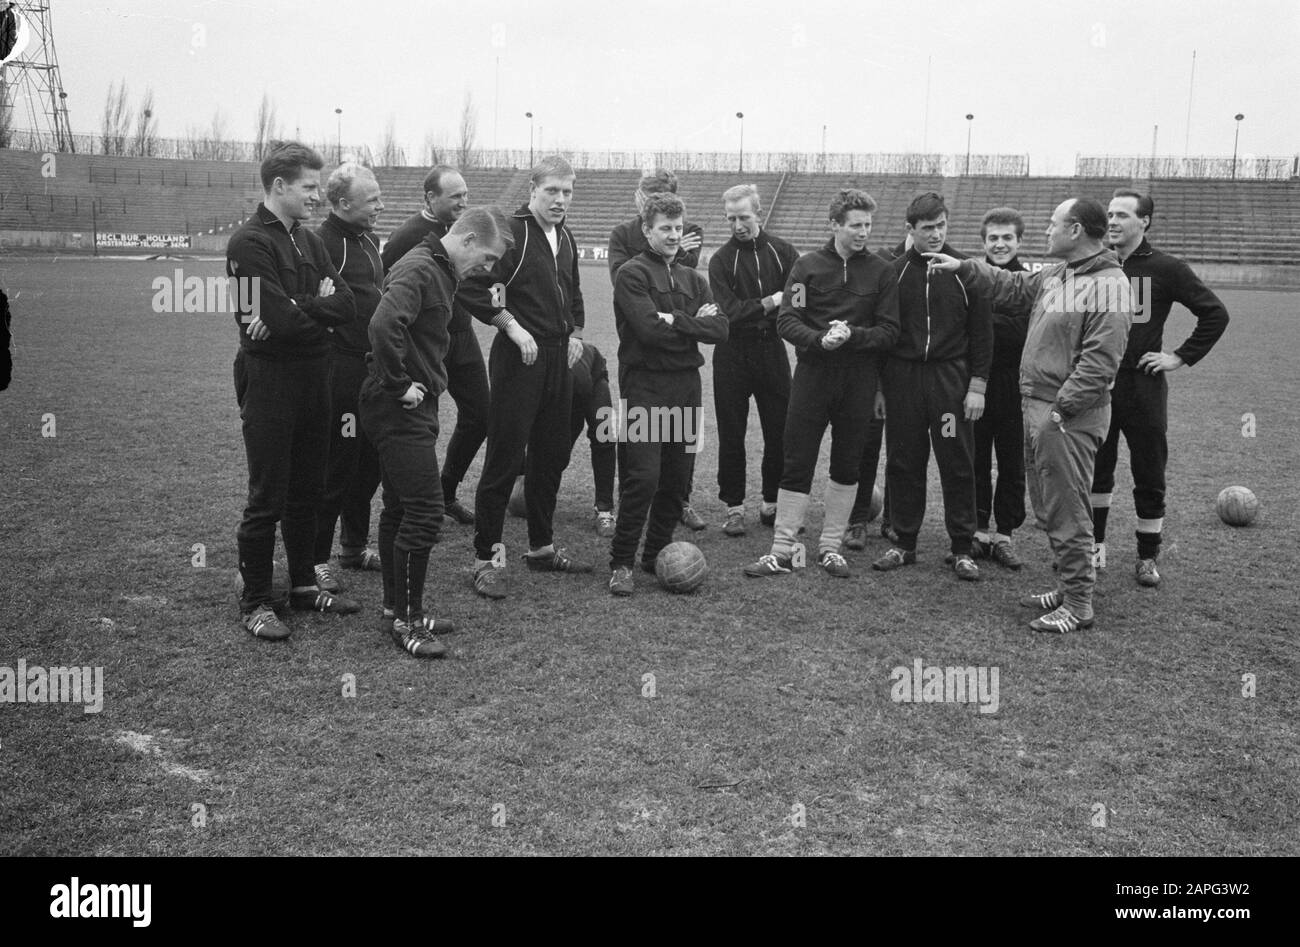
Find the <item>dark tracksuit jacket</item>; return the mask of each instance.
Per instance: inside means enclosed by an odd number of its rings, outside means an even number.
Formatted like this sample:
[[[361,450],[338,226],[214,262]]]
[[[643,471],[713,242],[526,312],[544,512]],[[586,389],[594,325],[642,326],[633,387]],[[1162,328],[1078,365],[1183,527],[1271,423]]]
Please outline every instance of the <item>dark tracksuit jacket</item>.
[[[705,362],[698,343],[717,343],[728,338],[728,322],[724,315],[697,316],[699,308],[713,300],[706,279],[697,272],[648,249],[622,266],[615,279],[614,311],[619,340],[620,395],[627,407],[620,449],[620,501],[616,531],[611,546],[611,568],[633,565],[637,546],[649,515],[643,558],[652,562],[672,537],[672,532],[681,515],[682,497],[690,478],[702,417],[702,398],[699,368]],[[676,425],[653,422],[672,415],[652,412],[653,408],[678,409]],[[674,320],[670,326],[658,313],[672,313]],[[638,417],[643,421],[640,433],[635,433]]]
[[[447,503],[456,499],[457,488],[486,438],[490,391],[483,354],[469,314],[458,296],[454,301],[450,333],[450,342],[445,361],[448,375],[447,390],[457,406],[457,421],[447,445],[442,475],[442,485]],[[421,211],[408,218],[390,237],[383,250],[384,271],[389,272],[397,261],[431,234],[440,239],[447,234],[448,226]],[[463,292],[476,283],[476,278],[461,284]]]
[[[799,254],[790,243],[761,230],[753,241],[741,242],[733,236],[712,257],[709,264],[710,289],[721,312],[727,317],[730,327],[728,340],[714,348],[713,381],[719,445],[718,478],[720,499],[730,507],[741,505],[745,497],[747,456],[745,445],[749,399],[755,399],[764,436],[762,463],[762,493],[764,501],[775,502],[783,465],[784,445],[783,433],[790,392],[790,368],[785,346],[775,328],[778,310],[766,311],[760,300],[782,290]]]
[[[611,233],[608,246],[608,260],[611,282],[615,282],[618,270],[631,259],[648,250],[649,246],[642,229],[642,219],[638,216],[615,227]],[[697,267],[702,248],[702,243],[700,247],[688,252],[679,249],[675,262],[689,268]],[[683,235],[697,234],[703,238],[703,229],[698,225],[684,220]]]
[[[272,570],[276,524],[281,521],[292,586],[314,586],[316,511],[324,489],[329,440],[330,412],[327,357],[332,346],[330,329],[352,322],[356,313],[354,294],[332,264],[321,239],[296,222],[289,229],[260,202],[254,214],[232,234],[227,246],[227,276],[258,280],[252,308],[235,316],[240,344],[233,371],[249,468],[249,497],[237,535],[244,588],[240,609],[247,615],[260,605],[273,605]],[[253,341],[245,331],[255,312],[271,333],[267,340]],[[329,297],[318,296],[321,279],[332,278],[336,291]],[[247,290],[235,295],[249,301]]]
[[[384,271],[377,242],[371,231],[345,221],[332,212],[316,231],[332,261],[356,299],[357,319],[336,328],[331,337],[333,345],[330,372],[331,408],[331,435],[326,483],[322,504],[318,511],[314,559],[325,564],[331,556],[336,521],[342,519],[341,543],[345,551],[354,553],[365,548],[369,534],[371,500],[380,482],[378,455],[357,421],[359,392],[367,374],[365,355],[369,350],[368,325],[380,298]],[[344,415],[351,415],[352,423],[346,425]]]
[[[1027,328],[1027,315],[994,307],[992,312],[993,328],[993,355],[986,393],[985,413],[974,425],[974,464],[976,487],[977,529],[986,530],[995,521],[999,532],[1008,535],[1023,524],[1026,514],[1023,439],[1023,420],[1019,387],[1019,369]],[[1001,268],[1013,273],[1027,270],[1017,255]],[[996,454],[998,477],[995,491],[992,479],[992,463]],[[997,266],[985,257],[990,266]]]
[[[412,622],[422,615],[422,591],[431,546],[438,540],[444,509],[436,451],[438,431],[438,396],[447,388],[445,362],[457,278],[440,239],[432,234],[400,259],[390,272],[368,333],[372,351],[366,360],[370,371],[361,391],[360,418],[380,457],[384,484],[384,509],[380,519],[379,538],[385,605]],[[399,401],[413,384],[424,389],[426,396],[417,408],[407,409]]]
[[[831,239],[822,248],[799,257],[787,278],[777,321],[778,333],[796,347],[798,361],[792,384],[784,435],[785,449],[781,489],[808,494],[827,423],[833,426],[830,477],[839,484],[856,483],[883,355],[893,347],[898,335],[898,290],[888,265],[867,250],[843,259]],[[826,351],[821,344],[833,320],[844,320],[852,330],[849,340],[835,350]]]
[[[476,556],[483,561],[491,559],[493,545],[500,542],[508,500],[521,462],[527,453],[526,499],[530,546],[538,549],[552,543],[554,507],[561,477],[570,457],[569,421],[572,397],[572,376],[567,363],[568,339],[585,324],[576,242],[565,224],[556,226],[557,252],[553,254],[545,232],[525,203],[510,219],[515,245],[502,256],[488,280],[463,285],[459,297],[472,317],[502,330],[512,319],[531,334],[538,345],[538,357],[532,366],[524,366],[518,347],[500,330],[489,355],[489,375],[493,396],[489,414],[487,454],[476,497]],[[494,297],[505,306],[494,305]]]
[[[985,394],[993,355],[992,311],[987,296],[976,292],[957,274],[929,270],[927,259],[913,247],[891,264],[899,288],[900,336],[883,373],[886,408],[887,477],[891,521],[904,550],[913,550],[924,515],[928,465],[932,445],[943,486],[946,525],[953,554],[968,555],[976,526],[973,425],[965,420],[963,401],[968,391]],[[945,244],[941,252],[961,259],[965,257]]]
[[[1097,456],[1092,492],[1097,496],[1094,506],[1108,505],[1113,488],[1119,437],[1122,432],[1130,450],[1136,514],[1142,520],[1160,520],[1165,514],[1165,471],[1167,459],[1167,380],[1164,373],[1149,375],[1137,366],[1145,353],[1162,351],[1164,327],[1174,302],[1180,303],[1196,317],[1196,327],[1191,336],[1173,352],[1188,366],[1196,365],[1209,351],[1228,328],[1229,316],[1223,304],[1183,260],[1152,247],[1145,238],[1121,264],[1133,288],[1134,314],[1127,345],[1112,391],[1112,416],[1108,435]],[[1155,549],[1159,544],[1159,525],[1147,524]],[[1101,534],[1097,541],[1104,541],[1104,522],[1098,524]],[[1143,558],[1153,558],[1155,550],[1149,549]]]

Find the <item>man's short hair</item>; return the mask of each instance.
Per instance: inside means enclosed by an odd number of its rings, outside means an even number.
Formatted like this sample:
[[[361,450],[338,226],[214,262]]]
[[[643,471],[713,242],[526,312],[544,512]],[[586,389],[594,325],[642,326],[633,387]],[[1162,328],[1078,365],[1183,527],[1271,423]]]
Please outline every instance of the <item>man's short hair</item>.
[[[731,202],[737,202],[743,199],[747,199],[751,201],[754,213],[757,214],[761,212],[761,203],[758,188],[751,184],[740,184],[727,189],[722,196],[724,203]]]
[[[1014,226],[1018,240],[1023,237],[1025,227],[1023,218],[1018,211],[1010,207],[997,207],[987,212],[983,217],[980,230],[981,241],[987,236],[987,231],[990,225]]]
[[[496,246],[499,242],[507,251],[515,245],[513,233],[506,215],[498,206],[483,206],[466,210],[449,229],[448,236],[454,236],[473,231],[487,246]]]
[[[1137,199],[1136,211],[1137,217],[1144,217],[1149,218],[1145,226],[1148,230],[1154,221],[1154,202],[1151,197],[1130,188],[1117,188],[1112,195],[1112,199],[1128,197]]]
[[[1096,199],[1077,197],[1074,201],[1066,217],[1066,224],[1078,223],[1082,226],[1085,234],[1092,239],[1102,239],[1106,233],[1108,224],[1106,210]]]
[[[669,218],[684,217],[684,204],[678,196],[670,192],[657,192],[646,195],[641,214],[641,218],[643,225],[652,227],[656,216],[661,215]]]
[[[341,201],[349,195],[354,181],[358,178],[376,180],[372,170],[358,163],[352,162],[346,162],[333,170],[327,180],[325,190],[326,198],[333,206],[337,207]]]
[[[438,164],[433,167],[426,176],[423,183],[423,189],[424,193],[432,192],[436,196],[441,196],[442,192],[441,181],[442,176],[448,172],[455,173],[459,173],[458,169],[450,165],[444,164]]]
[[[949,212],[942,195],[931,191],[916,196],[909,204],[906,215],[907,224],[914,227],[919,221],[934,220],[942,216],[947,216]]]
[[[678,181],[675,173],[668,169],[662,168],[657,168],[652,172],[646,173],[641,178],[637,189],[644,195],[655,193],[677,193],[678,187]]]
[[[260,165],[260,175],[264,190],[269,191],[277,177],[291,184],[300,178],[305,169],[320,171],[325,164],[319,153],[310,147],[298,141],[285,141],[275,140],[268,143],[266,156]]]
[[[877,203],[871,195],[862,190],[854,188],[846,188],[840,190],[835,198],[831,202],[829,210],[829,219],[841,225],[846,221],[849,212],[857,210],[873,213],[877,210]]]
[[[543,157],[532,169],[530,180],[533,186],[539,186],[543,180],[549,177],[568,178],[576,176],[574,170],[568,161],[562,157],[557,155]]]

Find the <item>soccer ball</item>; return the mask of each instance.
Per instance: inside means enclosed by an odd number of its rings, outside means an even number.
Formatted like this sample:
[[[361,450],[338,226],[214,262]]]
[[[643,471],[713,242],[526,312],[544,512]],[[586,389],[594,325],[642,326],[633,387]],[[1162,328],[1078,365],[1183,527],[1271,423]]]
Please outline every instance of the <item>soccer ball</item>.
[[[873,522],[881,514],[884,504],[884,492],[881,486],[878,484],[874,487],[868,511],[868,517],[867,522]]]
[[[688,542],[674,542],[663,548],[656,558],[655,565],[655,574],[662,587],[674,593],[687,593],[695,591],[702,585],[708,573],[708,566],[702,551],[695,545]]]
[[[508,502],[508,510],[511,515],[521,518],[527,518],[526,506],[524,490],[525,479],[522,475],[517,477]]]
[[[1253,521],[1258,512],[1259,502],[1251,490],[1243,486],[1231,486],[1222,490],[1218,495],[1216,502],[1216,510],[1223,523],[1234,526],[1247,526]]]

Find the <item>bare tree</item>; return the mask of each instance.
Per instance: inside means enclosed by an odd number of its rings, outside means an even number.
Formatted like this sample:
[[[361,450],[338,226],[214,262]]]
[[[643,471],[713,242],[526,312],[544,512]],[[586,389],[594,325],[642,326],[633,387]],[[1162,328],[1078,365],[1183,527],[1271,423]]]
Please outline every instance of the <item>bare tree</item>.
[[[458,165],[461,169],[474,167],[476,153],[477,109],[474,104],[472,93],[467,90],[459,125],[459,144],[457,149]]]
[[[103,154],[122,155],[126,153],[132,120],[132,114],[128,104],[128,93],[124,77],[117,84],[110,84],[106,99],[101,128],[101,145]]]
[[[136,155],[147,156],[152,155],[156,149],[157,141],[157,120],[154,114],[154,93],[151,86],[146,88],[142,98],[136,120],[134,140],[130,151]]]
[[[207,136],[208,142],[208,153],[205,157],[221,160],[228,160],[233,157],[234,145],[229,136],[229,125],[225,113],[218,107],[214,113],[211,126]]]
[[[432,129],[426,132],[422,153],[425,164],[430,166],[445,163],[449,156],[450,150],[447,144],[445,131],[439,129],[436,133]]]
[[[405,164],[405,151],[397,141],[395,127],[395,117],[389,116],[381,142],[378,162],[380,166],[399,166]]]
[[[277,108],[265,90],[256,116],[254,147],[255,160],[259,161],[263,158],[266,147],[269,142],[282,137],[277,120]]]

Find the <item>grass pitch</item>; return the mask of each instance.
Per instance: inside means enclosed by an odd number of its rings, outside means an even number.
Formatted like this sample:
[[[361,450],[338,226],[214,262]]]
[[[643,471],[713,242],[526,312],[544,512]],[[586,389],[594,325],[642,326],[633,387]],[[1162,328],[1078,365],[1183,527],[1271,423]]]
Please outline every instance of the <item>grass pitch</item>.
[[[1160,590],[1139,590],[1132,577],[1134,519],[1124,450],[1110,529],[1111,566],[1099,583],[1097,630],[1062,639],[1031,635],[1016,596],[1052,584],[1045,539],[1027,527],[1017,537],[1028,568],[1016,575],[986,564],[980,584],[961,583],[941,564],[946,545],[935,474],[918,566],[885,575],[868,570],[883,541],[849,557],[854,577],[840,582],[813,568],[789,577],[747,581],[739,567],[767,550],[770,533],[754,524],[743,540],[722,536],[712,426],[698,461],[694,501],[713,525],[697,537],[713,572],[695,596],[669,596],[638,571],[635,597],[613,601],[605,589],[608,548],[591,530],[591,473],[583,439],[575,450],[557,509],[557,541],[599,564],[596,576],[533,576],[514,560],[526,541],[523,520],[508,519],[513,595],[501,604],[478,599],[467,584],[471,530],[451,525],[434,555],[428,591],[436,609],[462,626],[448,661],[415,662],[378,632],[379,576],[347,574],[363,615],[295,617],[287,645],[255,641],[237,625],[235,538],[247,477],[231,374],[236,335],[230,316],[153,313],[154,276],[220,274],[221,263],[10,258],[4,269],[15,309],[15,384],[0,396],[0,475],[6,539],[0,547],[0,666],[103,666],[104,710],[91,715],[74,705],[0,703],[0,854],[83,855],[350,854],[1297,854],[1300,771],[1296,758],[1297,654],[1294,623],[1299,389],[1291,353],[1300,345],[1294,295],[1224,291],[1233,325],[1203,365],[1171,375],[1170,504]],[[999,711],[981,715],[972,705],[892,702],[890,671],[923,664],[998,668]],[[589,336],[613,363],[617,352],[606,269],[583,268]],[[1213,515],[1216,492],[1233,482],[1252,487],[1263,505],[1254,527],[1232,530]],[[757,501],[759,436],[751,416],[750,503]],[[1169,348],[1191,330],[1185,312],[1170,321]],[[823,462],[808,529],[819,529]],[[455,405],[443,399],[444,432],[452,427]],[[1243,697],[1243,675],[1254,675],[1255,697]]]

